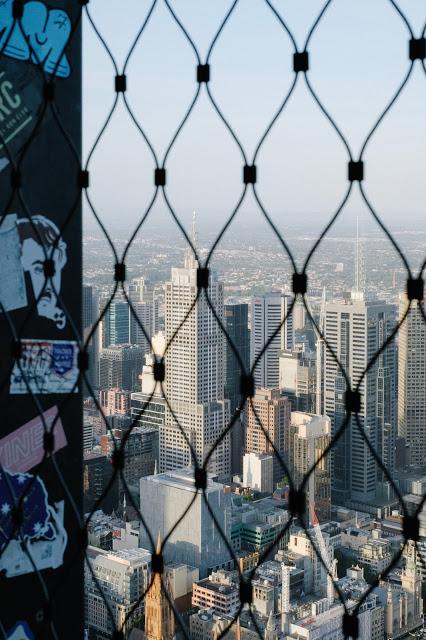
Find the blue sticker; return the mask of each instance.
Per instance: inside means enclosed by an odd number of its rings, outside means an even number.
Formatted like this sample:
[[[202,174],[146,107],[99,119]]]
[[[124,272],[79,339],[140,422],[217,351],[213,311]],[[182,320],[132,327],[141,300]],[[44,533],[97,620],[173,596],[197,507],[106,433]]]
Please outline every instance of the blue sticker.
[[[66,12],[60,9],[48,9],[42,2],[36,1],[29,2],[24,5],[21,23],[14,22],[12,11],[13,0],[1,0],[0,5],[0,51],[4,45],[3,53],[7,56],[20,60],[29,60],[35,64],[40,64],[46,73],[65,78],[69,76],[71,71],[69,63],[64,51],[71,33],[71,22]]]
[[[6,636],[6,640],[34,640],[34,636],[28,625],[25,621],[19,621],[8,631]]]
[[[71,371],[74,365],[74,346],[72,343],[62,342],[57,342],[53,343],[53,367],[54,371],[60,375],[63,375],[68,372]]]

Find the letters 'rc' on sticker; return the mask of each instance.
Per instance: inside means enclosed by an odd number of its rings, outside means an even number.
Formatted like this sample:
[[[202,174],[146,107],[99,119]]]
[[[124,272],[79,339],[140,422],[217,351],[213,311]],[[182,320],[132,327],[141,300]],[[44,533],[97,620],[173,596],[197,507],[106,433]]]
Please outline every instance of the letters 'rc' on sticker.
[[[78,391],[77,385],[79,370],[77,362],[78,350],[77,341],[26,339],[21,340],[21,356],[14,364],[10,379],[10,394],[64,394]]]

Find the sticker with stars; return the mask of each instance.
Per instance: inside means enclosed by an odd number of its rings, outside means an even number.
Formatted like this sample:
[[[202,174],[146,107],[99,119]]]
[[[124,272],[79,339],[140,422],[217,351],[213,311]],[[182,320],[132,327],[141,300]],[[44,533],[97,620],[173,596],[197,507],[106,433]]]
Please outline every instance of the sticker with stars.
[[[64,552],[67,542],[67,535],[63,525],[64,509],[63,501],[53,504],[49,503],[48,496],[44,483],[39,477],[28,473],[11,473],[5,470],[0,470],[0,571],[5,571],[7,577],[12,577],[32,572],[36,569],[41,570],[50,568],[54,569],[62,565]],[[17,512],[21,512],[20,518],[15,517]]]

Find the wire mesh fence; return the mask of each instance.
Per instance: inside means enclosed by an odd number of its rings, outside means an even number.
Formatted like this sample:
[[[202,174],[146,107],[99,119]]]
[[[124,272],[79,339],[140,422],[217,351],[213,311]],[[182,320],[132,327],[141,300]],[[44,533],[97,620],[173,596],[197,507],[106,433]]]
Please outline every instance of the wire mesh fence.
[[[299,47],[283,9],[268,0],[263,4],[292,46],[293,54],[288,63],[295,75],[251,154],[240,139],[238,121],[232,125],[211,88],[212,54],[220,47],[223,33],[241,0],[231,2],[205,52],[200,50],[179,13],[179,7],[168,0],[152,0],[122,65],[115,57],[87,2],[58,2],[52,7],[39,2],[4,0],[0,4],[0,132],[2,203],[0,230],[5,251],[0,260],[6,277],[1,285],[2,361],[0,385],[7,435],[13,434],[24,422],[37,419],[40,431],[31,464],[11,466],[3,456],[1,462],[0,563],[4,593],[26,575],[26,598],[34,600],[31,636],[65,638],[64,621],[83,616],[80,604],[73,609],[70,585],[84,585],[80,562],[85,558],[87,576],[107,611],[112,638],[125,638],[145,607],[145,616],[154,615],[149,599],[162,593],[169,606],[163,605],[164,638],[177,633],[191,638],[187,621],[178,610],[165,572],[164,553],[173,533],[200,500],[205,504],[238,574],[239,592],[238,605],[228,622],[215,630],[216,639],[234,631],[244,610],[251,619],[252,627],[261,638],[265,632],[254,610],[252,584],[259,566],[267,560],[296,521],[303,529],[342,606],[342,636],[360,638],[358,616],[379,583],[394,569],[404,552],[419,542],[419,519],[426,497],[421,498],[415,512],[409,510],[391,471],[366,429],[364,408],[367,379],[412,313],[425,318],[423,279],[426,258],[416,274],[363,187],[369,175],[364,155],[384,119],[401,97],[416,65],[426,71],[426,25],[417,33],[397,2],[387,2],[405,28],[406,39],[399,44],[407,64],[398,86],[370,128],[357,155],[314,87],[315,74],[311,70],[311,44],[334,0],[326,0]],[[179,436],[186,466],[192,467],[195,491],[172,528],[158,543],[144,512],[129,489],[125,474],[125,448],[146,406],[119,440],[109,423],[88,374],[90,343],[114,300],[122,296],[128,304],[134,322],[150,344],[151,336],[136,312],[125,281],[128,253],[161,199],[188,247],[187,258],[194,275],[191,300],[184,300],[175,319],[168,328],[164,353],[154,358],[153,371],[156,386],[148,402],[161,391],[169,418]],[[379,343],[363,372],[354,381],[310,307],[308,291],[308,269],[325,237],[341,215],[355,189],[402,262],[406,271],[407,309]],[[392,561],[355,602],[346,596],[314,530],[314,519],[307,514],[307,494],[311,477],[349,432],[359,441],[397,497],[402,515],[404,545],[394,554]],[[347,184],[345,194],[298,268],[288,240],[275,224],[257,188],[260,151],[279,120],[286,119],[287,107],[298,85],[302,85],[323,117],[329,122],[346,156]],[[295,309],[296,302],[302,303],[329,360],[334,362],[342,384],[342,406],[339,420],[335,420],[330,441],[299,484],[295,483],[289,461],[271,437],[255,402],[255,369]],[[248,368],[226,328],[211,265],[219,245],[250,193],[264,222],[270,228],[292,266],[291,290],[294,296],[283,319]],[[218,450],[226,458],[232,431],[238,428],[243,412],[250,412],[289,483],[288,520],[274,539],[260,551],[253,566],[245,570],[208,497],[208,473],[217,463]],[[181,221],[168,188],[170,155],[203,95],[229,134],[242,163],[239,194],[204,258]],[[201,307],[208,310],[210,320],[232,351],[241,373],[239,406],[216,430],[214,440],[201,447],[170,395],[169,373],[173,368],[172,346],[186,333]],[[144,121],[137,117],[127,95],[130,63],[159,4],[167,10],[168,19],[180,30],[194,63],[181,73],[193,77],[193,95],[163,154],[156,149]],[[91,195],[91,167],[95,151],[108,129],[119,104],[124,108],[151,157],[152,189],[145,209],[140,213],[123,251],[119,251]],[[136,602],[118,615],[107,585],[95,574],[87,553],[89,524],[118,479],[148,538],[152,555],[146,584]],[[110,58],[112,106],[97,131],[86,161],[82,163],[79,136],[80,77],[78,63],[82,20]],[[80,318],[81,260],[81,199],[85,200],[115,259],[111,264],[112,293],[90,331],[83,337]],[[85,385],[112,438],[112,476],[88,515],[83,516],[81,493],[82,484],[80,386]],[[18,598],[9,611],[2,604],[1,635],[9,639],[13,622],[27,625],[19,611],[27,606]],[[40,213],[39,190],[46,192],[45,202],[59,210],[53,220]],[[21,106],[22,95],[27,108],[13,122],[11,113]],[[68,593],[68,612],[56,596]],[[26,297],[25,279],[31,280],[32,297]],[[417,547],[419,562],[424,563],[424,556]],[[66,264],[73,264],[67,276]]]

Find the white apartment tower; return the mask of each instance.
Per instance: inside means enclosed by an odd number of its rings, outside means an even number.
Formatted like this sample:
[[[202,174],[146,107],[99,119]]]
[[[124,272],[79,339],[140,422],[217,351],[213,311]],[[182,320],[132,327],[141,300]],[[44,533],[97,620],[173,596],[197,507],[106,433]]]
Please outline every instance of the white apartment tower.
[[[355,291],[349,299],[325,304],[324,331],[325,337],[347,374],[352,388],[355,388],[368,364],[394,329],[396,318],[396,308],[381,301],[366,302],[362,293]],[[394,455],[396,424],[396,356],[395,342],[393,340],[371,367],[360,386],[361,404],[359,419],[362,429],[390,473],[394,467]],[[344,433],[332,450],[332,501],[343,506],[349,502],[355,506],[360,503],[374,505],[378,497],[387,498],[390,491],[384,476],[361,434],[353,415]],[[346,383],[329,349],[325,347],[324,370],[324,413],[330,417],[333,436],[344,420]]]
[[[257,388],[273,388],[279,386],[279,354],[282,349],[292,349],[294,340],[293,331],[293,318],[291,313],[280,329],[279,328],[282,322],[287,315],[292,302],[293,297],[277,292],[273,292],[266,295],[253,298],[251,302],[251,324],[250,365],[252,366],[264,348],[268,341],[272,338],[271,342],[257,364],[254,371],[255,384]]]
[[[418,465],[423,464],[426,458],[426,325],[421,314],[417,301],[413,301],[411,308],[407,317],[399,330],[398,336],[399,340],[398,359],[398,434],[403,437],[409,446],[410,454],[410,463]],[[404,316],[409,303],[406,295],[400,295],[399,317],[401,321]]]
[[[223,433],[230,419],[229,400],[224,400],[224,337],[202,290],[194,305],[197,293],[197,263],[192,254],[188,253],[185,258],[184,268],[172,268],[171,279],[165,286],[165,334],[167,343],[173,338],[165,357],[165,392],[173,412],[166,406],[165,425],[160,427],[160,470],[164,472],[193,465],[190,449],[180,428],[178,422],[195,451],[198,463],[202,465],[209,452],[214,449],[207,469],[223,478],[230,475],[230,438],[228,433],[216,448],[216,442]],[[223,321],[223,285],[217,281],[214,275],[210,274],[208,292],[209,297],[219,318]],[[182,322],[191,308],[190,313],[181,327]]]

